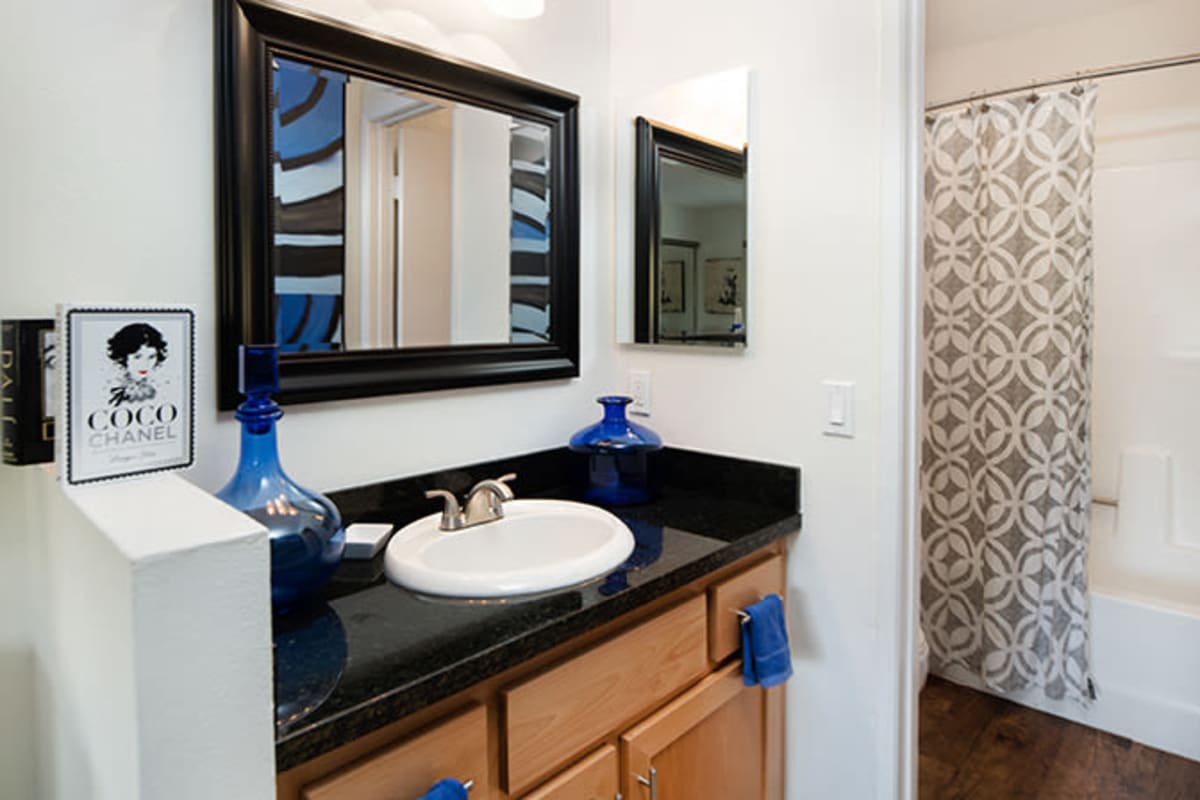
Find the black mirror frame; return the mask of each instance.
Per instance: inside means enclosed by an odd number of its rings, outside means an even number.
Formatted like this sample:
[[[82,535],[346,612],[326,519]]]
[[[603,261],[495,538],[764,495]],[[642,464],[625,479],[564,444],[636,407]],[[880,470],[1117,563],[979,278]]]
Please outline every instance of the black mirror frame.
[[[550,343],[482,345],[351,351],[280,358],[280,403],[299,403],[579,376],[579,235],[578,96],[563,91],[444,56],[315,15],[260,0],[216,0],[215,13],[218,329],[218,408],[228,411],[238,404],[238,344],[274,342],[273,283],[270,266],[271,186],[268,48],[360,75],[530,120],[549,126],[551,170],[549,188],[554,205],[550,221],[551,320]]]
[[[636,120],[635,193],[635,287],[634,342],[640,344],[656,343],[655,333],[658,329],[658,307],[657,298],[659,250],[661,235],[661,174],[660,165],[663,157],[733,177],[744,178],[746,174],[747,153],[699,138],[639,116]]]

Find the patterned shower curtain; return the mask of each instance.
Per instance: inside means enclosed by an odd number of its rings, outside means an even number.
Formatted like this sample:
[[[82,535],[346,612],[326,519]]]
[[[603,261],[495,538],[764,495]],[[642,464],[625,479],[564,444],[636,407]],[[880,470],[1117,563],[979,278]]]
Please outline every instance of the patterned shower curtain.
[[[1087,701],[1091,694],[1086,556],[1089,538],[1090,484],[1089,432],[1092,325],[1092,184],[1095,86],[1013,98],[938,115],[927,124],[925,179],[925,250],[922,499],[923,576],[922,615],[934,670],[954,665],[965,668],[998,692],[1041,686],[1048,697]]]

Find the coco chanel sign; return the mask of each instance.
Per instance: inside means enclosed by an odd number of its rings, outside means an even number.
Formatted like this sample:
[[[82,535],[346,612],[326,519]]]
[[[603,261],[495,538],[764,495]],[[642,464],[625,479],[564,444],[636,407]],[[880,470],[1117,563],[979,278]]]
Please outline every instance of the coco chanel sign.
[[[68,483],[80,484],[191,466],[193,458],[194,311],[188,307],[133,308],[62,306],[59,311],[58,332],[63,357],[63,420],[67,420],[66,435],[60,437],[59,470]]]

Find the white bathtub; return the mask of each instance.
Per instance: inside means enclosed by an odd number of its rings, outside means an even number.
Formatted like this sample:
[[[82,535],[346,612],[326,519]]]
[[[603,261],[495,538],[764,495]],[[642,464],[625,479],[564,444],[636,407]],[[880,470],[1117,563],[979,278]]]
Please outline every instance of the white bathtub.
[[[1092,619],[1092,668],[1100,697],[1086,709],[1072,702],[1048,701],[1039,690],[1004,696],[1016,702],[1125,737],[1200,762],[1200,549],[1176,542],[1155,530],[1140,536],[1123,525],[1117,535],[1117,514],[1113,508],[1098,506],[1094,510],[1089,565]],[[986,691],[975,677],[960,669],[950,669],[942,675],[953,681]]]

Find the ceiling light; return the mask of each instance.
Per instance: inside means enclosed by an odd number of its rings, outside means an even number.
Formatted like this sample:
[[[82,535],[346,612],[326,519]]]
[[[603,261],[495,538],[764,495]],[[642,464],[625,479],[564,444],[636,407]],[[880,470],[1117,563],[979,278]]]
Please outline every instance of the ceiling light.
[[[494,14],[501,17],[512,19],[531,19],[542,15],[545,8],[545,0],[484,0],[486,7]]]

